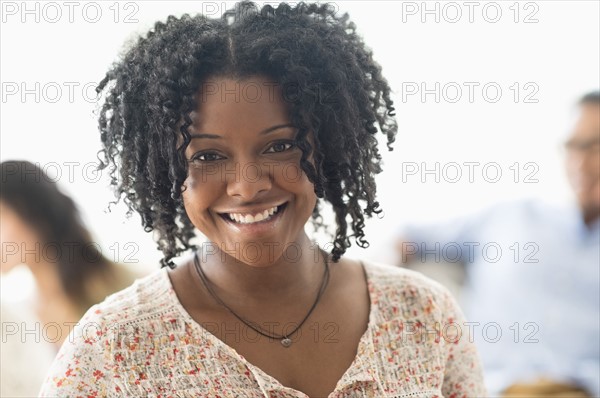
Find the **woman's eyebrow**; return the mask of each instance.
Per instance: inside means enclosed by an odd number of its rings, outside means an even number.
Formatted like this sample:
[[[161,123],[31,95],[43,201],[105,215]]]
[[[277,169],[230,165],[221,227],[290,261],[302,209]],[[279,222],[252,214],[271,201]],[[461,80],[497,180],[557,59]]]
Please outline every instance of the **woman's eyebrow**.
[[[281,125],[278,125],[270,127],[259,132],[259,135],[263,135],[268,134],[280,129],[285,128],[292,128],[296,127],[292,124],[285,124]],[[192,139],[198,138],[213,139],[223,139],[223,137],[219,135],[203,133],[199,133],[201,134],[194,134],[190,135],[191,140]]]
[[[193,139],[198,138],[217,139],[221,139],[224,137],[217,135],[212,134],[208,134],[202,133],[204,134],[194,134],[190,135],[190,138]]]
[[[259,133],[260,135],[267,134],[268,134],[276,130],[284,128],[292,128],[296,127],[292,124],[284,124],[282,125],[278,125],[268,128],[264,130]]]

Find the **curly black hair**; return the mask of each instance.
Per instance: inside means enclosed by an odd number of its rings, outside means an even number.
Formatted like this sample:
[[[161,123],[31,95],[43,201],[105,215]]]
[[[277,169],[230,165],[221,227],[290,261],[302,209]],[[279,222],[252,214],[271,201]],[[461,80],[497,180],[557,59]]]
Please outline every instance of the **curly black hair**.
[[[293,88],[294,95],[286,95],[290,108],[290,121],[299,130],[295,140],[302,153],[300,165],[313,185],[316,195],[332,204],[336,217],[337,227],[331,253],[333,261],[337,261],[350,245],[351,236],[361,248],[369,245],[364,238],[364,215],[370,217],[381,212],[377,201],[374,175],[381,172],[381,161],[376,134],[380,131],[387,136],[387,147],[391,151],[397,130],[390,88],[381,71],[347,14],[338,16],[333,5],[299,3],[294,8],[282,2],[275,8],[267,4],[261,8],[249,1],[243,1],[217,19],[199,15],[168,16],[166,23],[157,22],[145,37],[141,37],[111,68],[95,90],[105,97],[98,117],[103,149],[99,152],[100,170],[110,166],[111,182],[118,200],[123,198],[130,211],[139,211],[145,231],[158,230],[157,248],[163,252],[162,266],[174,266],[171,259],[194,247],[189,241],[195,236],[194,228],[185,211],[182,199],[182,184],[187,179],[188,168],[184,153],[191,139],[187,128],[192,125],[191,113],[196,109],[200,87],[208,78],[266,76],[285,88]],[[323,227],[319,201],[311,216],[316,227]],[[314,147],[306,140],[309,132],[314,134]],[[351,219],[352,235],[348,235],[348,215]],[[307,161],[312,154],[315,164]]]

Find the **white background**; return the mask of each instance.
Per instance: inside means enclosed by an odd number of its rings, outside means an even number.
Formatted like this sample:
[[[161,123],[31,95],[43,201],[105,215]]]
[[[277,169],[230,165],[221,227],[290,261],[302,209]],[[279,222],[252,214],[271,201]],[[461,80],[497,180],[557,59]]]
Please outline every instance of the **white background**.
[[[373,244],[367,251],[353,246],[347,254],[385,261],[392,259],[389,242],[402,223],[428,221],[465,214],[497,202],[531,196],[554,200],[568,200],[569,192],[562,169],[559,146],[568,130],[577,99],[583,94],[599,87],[599,1],[471,2],[433,2],[352,1],[335,3],[337,10],[349,12],[395,92],[399,132],[393,153],[384,152],[384,173],[378,177],[380,199],[386,217],[367,222],[367,237]],[[97,175],[83,166],[95,161],[99,147],[93,89],[128,41],[145,32],[158,20],[165,20],[168,15],[203,12],[216,16],[233,3],[227,2],[174,1],[170,2],[70,2],[3,2],[2,7],[1,48],[2,103],[0,159],[27,159],[44,167],[79,204],[85,219],[107,256],[122,261],[128,253],[135,267],[157,269],[161,253],[157,251],[150,235],[143,232],[138,216],[126,221],[124,205],[118,205],[110,214],[104,211],[112,197],[104,178],[92,184]],[[462,166],[462,178],[453,184],[444,178],[443,167],[450,163],[479,162],[470,183],[467,166]],[[20,275],[2,279],[2,297],[12,296],[25,290],[22,270]],[[440,84],[439,103],[433,95],[407,95],[407,88],[435,88],[436,81]],[[495,177],[494,168],[482,173],[484,164],[498,163],[503,177],[496,183],[487,182]],[[429,170],[439,161],[439,183],[433,174],[421,174],[422,161]],[[453,103],[456,85],[462,87],[462,97]],[[420,168],[416,175],[405,173],[413,164]],[[471,103],[467,83],[476,85]],[[448,178],[455,178],[456,168],[446,168]],[[535,183],[524,183],[525,177],[532,172]],[[520,97],[515,103],[515,83],[519,85]],[[496,103],[494,87],[503,90]],[[521,172],[517,177],[513,166],[516,161]],[[481,88],[488,83],[490,87],[485,96]],[[127,242],[134,242],[137,246],[124,247]],[[81,90],[89,83],[89,91]]]

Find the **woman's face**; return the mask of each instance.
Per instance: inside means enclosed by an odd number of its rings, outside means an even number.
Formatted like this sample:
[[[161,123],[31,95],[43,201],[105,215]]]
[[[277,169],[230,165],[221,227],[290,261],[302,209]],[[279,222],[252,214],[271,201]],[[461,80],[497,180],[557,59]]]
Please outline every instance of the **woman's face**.
[[[313,185],[300,168],[301,150],[292,144],[297,131],[290,123],[288,110],[279,90],[274,83],[265,78],[257,77],[241,81],[228,78],[215,78],[204,83],[199,98],[199,107],[194,117],[194,124],[190,129],[192,140],[185,152],[188,160],[189,175],[184,184],[183,200],[186,211],[193,224],[215,245],[222,251],[249,265],[268,265],[279,259],[286,249],[291,256],[296,256],[298,245],[306,239],[304,227],[314,208],[317,200]],[[205,255],[217,252],[215,247],[205,247]]]

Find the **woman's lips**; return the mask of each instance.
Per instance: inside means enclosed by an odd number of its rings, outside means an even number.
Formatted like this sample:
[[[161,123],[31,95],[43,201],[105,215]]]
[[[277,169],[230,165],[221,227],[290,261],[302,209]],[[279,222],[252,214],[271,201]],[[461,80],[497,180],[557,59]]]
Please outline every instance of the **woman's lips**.
[[[228,212],[222,214],[225,218],[240,224],[247,224],[264,221],[269,219],[277,213],[281,209],[281,205],[276,205],[261,211],[243,212]]]
[[[275,207],[277,209],[270,214],[264,219],[264,212],[256,214],[257,218],[263,217],[260,221],[254,221],[255,217],[254,215],[248,214],[244,215],[240,213],[220,213],[221,218],[229,225],[240,231],[244,231],[256,233],[263,231],[267,231],[275,227],[278,222],[281,218],[287,206],[287,202]]]

